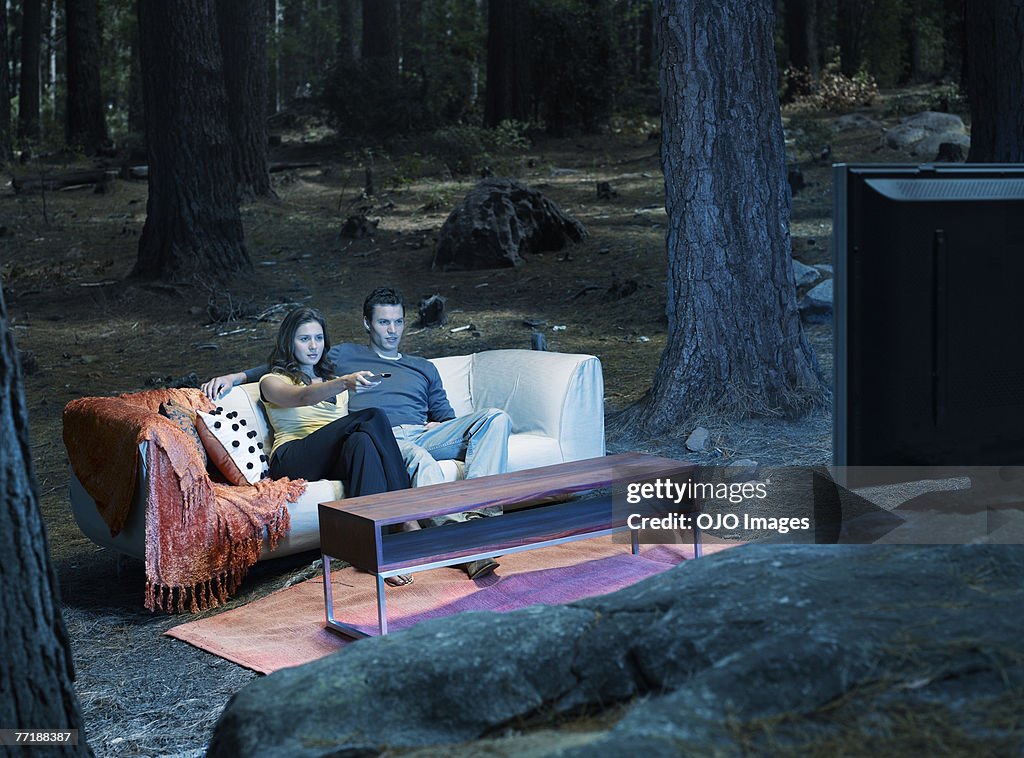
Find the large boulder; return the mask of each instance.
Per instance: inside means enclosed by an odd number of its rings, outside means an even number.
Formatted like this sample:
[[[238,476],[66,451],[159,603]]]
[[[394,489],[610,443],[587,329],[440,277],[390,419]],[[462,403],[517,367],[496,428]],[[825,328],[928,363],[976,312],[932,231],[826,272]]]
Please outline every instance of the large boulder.
[[[536,190],[514,179],[504,178],[489,178],[480,181],[451,213],[441,229],[433,263],[434,267],[472,269],[506,267],[522,264],[524,254],[559,250],[569,243],[581,241],[587,234],[585,227]]]
[[[385,637],[359,641],[326,658],[256,680],[235,695],[224,710],[209,748],[208,756],[359,756],[424,747],[433,755],[503,754],[572,755],[800,754],[827,744],[839,752],[862,752],[869,733],[872,752],[899,754],[928,735],[936,746],[956,744],[961,751],[1019,754],[1022,738],[1018,723],[1024,689],[1024,555],[1017,545],[907,546],[754,544],[687,563],[618,592],[564,606],[538,606],[504,614],[477,612],[430,621]],[[589,718],[576,728],[558,732],[553,726],[582,712]],[[545,737],[518,733],[527,722]],[[482,739],[501,744],[503,751],[488,751]]]
[[[954,114],[926,111],[902,119],[900,124],[886,131],[885,136],[886,143],[889,147],[931,160],[938,154],[939,146],[945,143],[958,144],[966,151],[970,144],[970,139],[962,119]]]

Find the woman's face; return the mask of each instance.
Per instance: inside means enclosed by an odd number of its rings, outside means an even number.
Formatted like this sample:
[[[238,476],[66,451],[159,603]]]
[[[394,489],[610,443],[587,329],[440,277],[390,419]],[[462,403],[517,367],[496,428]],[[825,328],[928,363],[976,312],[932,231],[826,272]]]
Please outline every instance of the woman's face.
[[[301,365],[315,366],[322,356],[324,347],[324,336],[323,329],[317,321],[310,321],[302,324],[297,328],[293,341],[292,347],[295,360]]]

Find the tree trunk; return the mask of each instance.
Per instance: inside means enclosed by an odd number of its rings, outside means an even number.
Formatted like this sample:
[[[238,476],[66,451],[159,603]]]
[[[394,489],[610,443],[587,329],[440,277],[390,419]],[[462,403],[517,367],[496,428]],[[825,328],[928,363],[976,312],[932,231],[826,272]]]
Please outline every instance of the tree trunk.
[[[130,61],[128,96],[128,129],[132,134],[143,135],[145,131],[145,112],[144,108],[138,21],[137,17],[133,25],[129,42],[130,50]],[[132,11],[137,15],[137,2]]]
[[[0,167],[4,166],[12,155],[11,111],[10,106],[11,95],[10,84],[10,55],[8,43],[8,27],[6,2],[0,9]]]
[[[61,613],[56,576],[49,558],[46,530],[40,514],[38,489],[31,462],[27,414],[16,347],[8,322],[3,295],[0,289],[0,491],[4,500],[0,513],[0,635],[0,681],[4,695],[0,699],[0,724],[7,729],[79,729],[77,748],[63,747],[53,753],[90,755],[73,686],[74,672],[68,637]],[[26,756],[46,748],[25,748]]]
[[[529,121],[531,113],[529,4],[528,0],[489,0],[488,7],[487,61],[485,111],[485,125],[493,127],[505,120]]]
[[[19,100],[18,135],[23,139],[38,140],[40,136],[40,59],[42,28],[42,0],[25,0],[22,4],[22,16]]]
[[[362,57],[365,62],[379,67],[380,74],[384,79],[397,76],[400,56],[400,13],[399,0],[362,0]]]
[[[217,0],[218,24],[228,104],[227,116],[231,140],[231,155],[240,197],[244,199],[273,195],[267,168],[268,120],[267,30],[266,0]]]
[[[803,332],[797,309],[790,254],[790,196],[786,179],[783,132],[777,91],[772,0],[664,0],[659,4],[657,32],[661,49],[662,153],[668,220],[668,340],[648,396],[614,419],[613,428],[653,435],[676,432],[707,413],[730,416],[796,414],[822,402],[827,395],[816,360]]]
[[[820,72],[820,55],[818,41],[817,18],[817,0],[791,0],[786,4],[785,17],[786,31],[789,55],[789,65],[796,69],[807,70],[815,80]]]
[[[870,10],[873,0],[837,0],[837,35],[840,54],[840,69],[845,76],[852,77],[859,71],[864,61],[870,17]]]
[[[87,155],[95,154],[107,139],[100,80],[100,40],[96,0],[65,0],[65,12],[67,32],[67,97],[65,131],[67,145],[81,145]]]
[[[970,3],[965,18],[967,83],[971,117],[971,143],[968,162],[1024,162],[1024,0],[1004,0],[999,3]]]
[[[350,68],[358,62],[361,53],[360,49],[361,21],[360,6],[357,0],[337,0],[338,27],[337,44],[337,54],[338,62],[346,68]]]
[[[238,205],[237,184],[231,162],[231,142],[227,126],[227,106],[215,8],[209,0],[140,0],[138,5],[149,175],[149,192],[146,222],[141,236],[134,276],[186,283],[200,277],[226,281],[232,273],[252,267],[245,247]]]

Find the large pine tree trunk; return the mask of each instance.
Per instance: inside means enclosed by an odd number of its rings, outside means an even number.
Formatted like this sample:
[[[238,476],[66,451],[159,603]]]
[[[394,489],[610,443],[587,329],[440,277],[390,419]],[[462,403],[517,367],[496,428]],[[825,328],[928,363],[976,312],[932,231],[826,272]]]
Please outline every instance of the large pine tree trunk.
[[[649,394],[614,420],[613,429],[631,426],[639,433],[660,434],[678,430],[704,414],[745,415],[797,413],[821,402],[826,396],[817,363],[800,325],[791,266],[789,229],[790,199],[785,170],[783,133],[776,83],[772,0],[663,0],[656,28],[661,49],[662,153],[668,220],[668,340]]]
[[[19,92],[18,136],[24,139],[37,140],[40,135],[40,60],[42,25],[42,0],[24,0],[22,8],[21,46]]]
[[[400,53],[400,11],[399,0],[362,0],[362,59],[369,65],[379,67],[379,74],[383,80],[397,77]]]
[[[11,92],[10,87],[9,66],[10,56],[8,42],[8,28],[6,2],[0,9],[0,167],[3,167],[11,156],[12,152],[11,111],[10,106]]]
[[[272,194],[267,163],[268,76],[267,67],[267,8],[265,0],[218,0],[218,24],[228,103],[228,123],[231,139],[232,160],[240,196],[245,199]]]
[[[489,0],[488,7],[487,61],[485,112],[485,124],[492,127],[504,120],[513,119],[528,122],[531,113],[529,4],[528,0]]]
[[[791,0],[786,3],[785,15],[786,29],[790,64],[793,68],[807,70],[815,80],[820,72],[820,50],[818,42],[817,15],[817,0]]]
[[[23,748],[25,754],[92,755],[85,742],[83,725],[72,683],[75,676],[68,638],[61,614],[56,577],[49,559],[45,526],[40,515],[38,490],[30,459],[27,412],[13,337],[9,329],[3,294],[0,289],[0,495],[4,500],[0,512],[0,699],[0,724],[6,729],[79,729],[79,747],[63,747],[52,752],[46,748]]]
[[[968,158],[969,162],[1024,162],[1024,0],[1003,0],[998,3],[987,2],[968,3],[965,21],[968,98],[970,103],[971,123],[971,145]]]
[[[338,24],[337,47],[337,56],[339,64],[347,69],[355,65],[360,58],[361,50],[361,7],[358,0],[337,0],[337,16]]]
[[[107,137],[100,80],[100,40],[96,0],[65,0],[67,36],[67,97],[65,133],[67,144],[81,146],[88,155],[94,154],[104,143]]]
[[[237,185],[231,160],[232,146],[227,124],[227,105],[215,10],[211,0],[140,0],[138,5],[149,174],[149,193],[146,222],[141,236],[134,276],[186,283],[197,277],[225,280],[234,272],[252,267],[245,245],[238,205]]]

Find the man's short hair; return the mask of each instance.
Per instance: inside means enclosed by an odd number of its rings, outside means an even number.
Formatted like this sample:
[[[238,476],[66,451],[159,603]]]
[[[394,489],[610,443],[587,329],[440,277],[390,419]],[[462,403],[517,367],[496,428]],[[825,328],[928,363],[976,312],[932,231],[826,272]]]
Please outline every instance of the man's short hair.
[[[371,292],[364,301],[363,308],[363,315],[367,322],[372,321],[373,315],[373,308],[378,305],[393,306],[401,306],[404,314],[405,308],[405,304],[401,295],[397,289],[390,287],[378,287]]]

